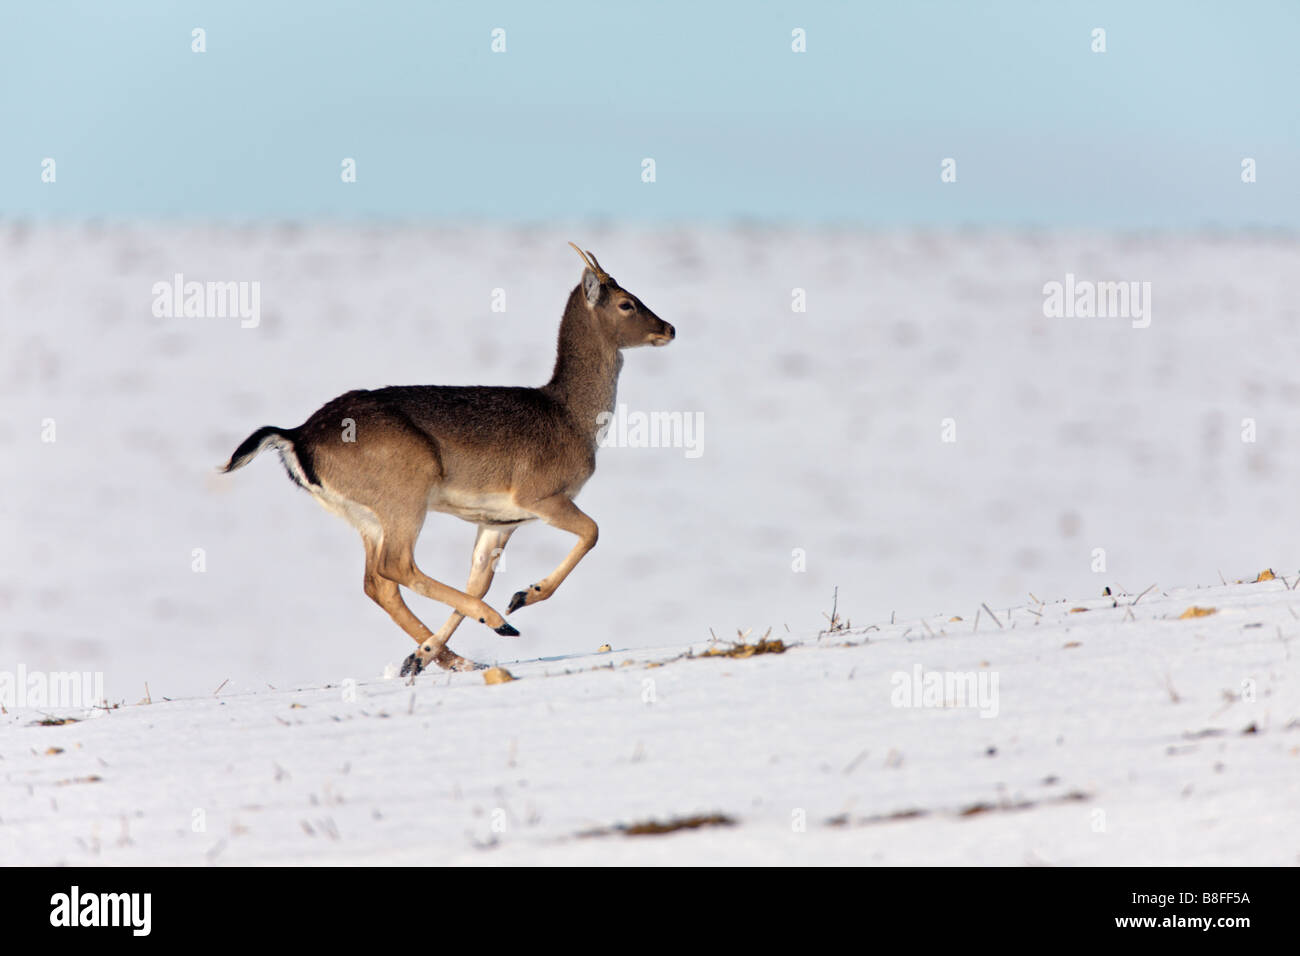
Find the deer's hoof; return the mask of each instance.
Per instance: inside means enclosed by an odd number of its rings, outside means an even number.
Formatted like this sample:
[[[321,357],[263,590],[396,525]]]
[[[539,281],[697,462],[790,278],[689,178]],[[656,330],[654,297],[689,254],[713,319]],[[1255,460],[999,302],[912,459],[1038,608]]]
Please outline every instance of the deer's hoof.
[[[412,676],[417,675],[424,669],[425,665],[414,652],[405,659],[399,672],[399,676]]]
[[[444,647],[436,659],[436,663],[445,670],[462,672],[467,671],[473,671],[486,669],[487,665],[481,664],[462,657]]]
[[[512,613],[526,605],[527,599],[527,591],[519,591],[513,595],[509,603],[507,613]]]
[[[495,632],[500,635],[509,637],[518,636],[520,632],[507,622],[505,622],[500,627],[495,628]]]

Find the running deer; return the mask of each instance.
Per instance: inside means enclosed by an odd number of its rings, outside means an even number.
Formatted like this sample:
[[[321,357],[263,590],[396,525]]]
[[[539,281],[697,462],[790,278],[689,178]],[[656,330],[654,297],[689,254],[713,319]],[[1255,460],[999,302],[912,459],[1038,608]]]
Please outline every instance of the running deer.
[[[351,391],[325,404],[297,428],[260,427],[239,445],[222,471],[238,470],[269,445],[276,448],[291,479],[359,530],[365,549],[364,590],[419,646],[403,663],[402,675],[419,673],[432,660],[446,670],[470,670],[482,667],[452,652],[447,642],[466,616],[510,637],[520,633],[483,599],[493,579],[497,558],[518,526],[538,519],[579,539],[555,571],[512,596],[506,613],[547,600],[597,542],[598,526],[573,500],[594,472],[602,412],[613,413],[622,349],[646,345],[664,346],[675,338],[675,331],[603,270],[593,255],[570,243],[585,261],[580,281],[571,292],[560,324],[556,360],[551,380],[543,387],[411,386]],[[463,592],[426,576],[415,564],[414,546],[429,511],[446,512],[478,526],[468,582]],[[406,607],[399,585],[454,609],[440,630],[434,633]]]

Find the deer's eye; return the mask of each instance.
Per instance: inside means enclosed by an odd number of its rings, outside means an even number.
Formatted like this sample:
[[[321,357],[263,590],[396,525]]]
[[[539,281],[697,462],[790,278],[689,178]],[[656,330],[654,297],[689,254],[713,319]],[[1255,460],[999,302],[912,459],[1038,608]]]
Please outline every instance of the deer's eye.
[[[625,312],[629,312],[633,311],[634,307],[632,303],[625,300],[618,307],[621,311]]]

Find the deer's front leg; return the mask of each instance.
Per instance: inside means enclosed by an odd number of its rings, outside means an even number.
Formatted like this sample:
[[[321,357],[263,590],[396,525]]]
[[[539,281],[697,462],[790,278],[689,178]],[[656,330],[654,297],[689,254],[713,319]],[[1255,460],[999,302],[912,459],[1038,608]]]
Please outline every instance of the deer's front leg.
[[[598,538],[598,527],[592,519],[577,507],[569,496],[560,495],[529,503],[523,506],[553,527],[572,533],[578,537],[578,542],[561,563],[552,573],[526,589],[515,593],[509,604],[507,613],[511,613],[524,606],[534,604],[549,598],[583,557],[596,545]]]

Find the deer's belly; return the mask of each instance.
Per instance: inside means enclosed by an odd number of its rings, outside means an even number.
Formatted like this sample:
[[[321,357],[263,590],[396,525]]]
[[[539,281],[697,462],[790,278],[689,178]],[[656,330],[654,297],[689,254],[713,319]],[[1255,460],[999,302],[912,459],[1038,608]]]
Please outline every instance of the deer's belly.
[[[451,514],[476,524],[515,524],[536,519],[536,515],[515,505],[510,495],[504,492],[474,492],[438,487],[429,495],[428,510]]]

